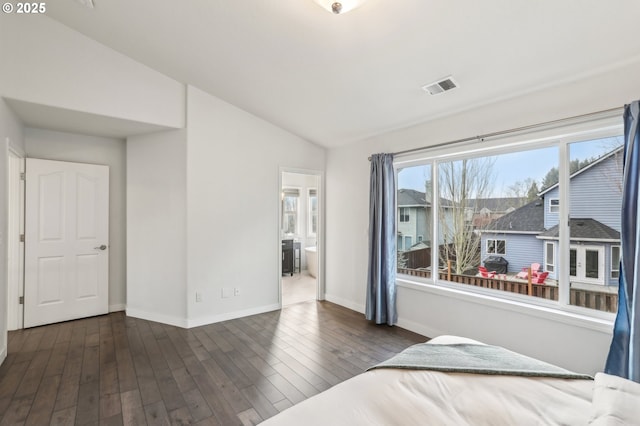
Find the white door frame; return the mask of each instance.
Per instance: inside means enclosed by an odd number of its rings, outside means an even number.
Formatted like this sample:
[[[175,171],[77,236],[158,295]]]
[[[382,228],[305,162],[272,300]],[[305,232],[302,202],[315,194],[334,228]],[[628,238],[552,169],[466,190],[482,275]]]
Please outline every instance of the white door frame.
[[[316,300],[325,300],[325,262],[324,249],[325,245],[324,232],[325,223],[324,218],[324,209],[325,201],[324,190],[325,180],[324,171],[319,170],[295,168],[280,166],[278,176],[277,199],[281,199],[282,187],[283,183],[282,181],[283,173],[294,173],[306,175],[312,175],[318,178],[317,194],[318,206],[318,227],[316,235],[317,256],[318,268],[316,279]],[[276,240],[278,257],[278,274],[277,278],[279,297],[279,305],[282,309],[282,256],[281,252],[282,248],[281,235],[282,203],[278,202],[277,228],[277,236]],[[303,246],[300,250],[304,250]]]
[[[8,188],[7,245],[8,260],[7,271],[7,330],[23,329],[23,316],[24,312],[23,305],[19,303],[19,298],[24,296],[24,242],[20,240],[20,235],[24,235],[24,182],[21,178],[21,174],[25,171],[24,155],[10,147],[8,148],[7,181]]]
[[[605,253],[604,246],[600,245],[577,245],[571,244],[570,250],[576,250],[576,276],[570,276],[574,281],[584,283],[600,285],[605,285],[605,258],[604,260]],[[585,276],[586,251],[588,250],[596,251],[599,253],[598,266],[598,279],[589,278]]]

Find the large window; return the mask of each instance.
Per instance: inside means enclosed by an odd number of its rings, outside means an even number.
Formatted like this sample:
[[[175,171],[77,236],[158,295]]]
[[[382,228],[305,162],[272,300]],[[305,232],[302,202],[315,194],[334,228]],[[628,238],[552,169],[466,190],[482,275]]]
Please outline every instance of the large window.
[[[299,189],[295,188],[284,188],[282,194],[282,230],[285,236],[289,236],[298,235],[298,216],[299,194]]]
[[[419,280],[520,300],[567,309],[571,306],[614,313],[617,309],[617,278],[618,274],[622,169],[621,162],[621,128],[609,126],[609,130],[576,128],[574,132],[562,129],[557,140],[551,139],[547,130],[544,138],[531,137],[532,143],[520,134],[517,144],[505,139],[503,144],[495,142],[479,149],[478,145],[457,151],[443,149],[420,158],[396,159],[398,194],[398,271],[402,279],[404,273],[414,281]],[[478,270],[479,265],[496,272],[495,276],[483,277]],[[408,241],[418,241],[416,235],[425,235],[425,245],[407,246]],[[417,221],[408,222],[407,211],[418,213]]]
[[[311,187],[308,191],[308,215],[307,232],[309,237],[316,237],[317,233],[318,207],[317,190]]]

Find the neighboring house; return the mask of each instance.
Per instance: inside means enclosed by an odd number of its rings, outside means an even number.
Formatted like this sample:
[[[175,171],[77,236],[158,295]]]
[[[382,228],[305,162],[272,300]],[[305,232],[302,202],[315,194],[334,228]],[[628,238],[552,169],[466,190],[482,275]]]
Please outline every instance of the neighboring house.
[[[424,241],[429,241],[430,230],[428,229],[427,212],[430,208],[430,203],[426,203],[425,194],[426,193],[409,189],[399,189],[397,196],[398,213],[397,232],[398,232],[397,249],[401,251],[407,250],[416,243]]]
[[[572,282],[586,284],[617,285],[620,254],[621,195],[622,175],[622,147],[602,157],[571,175],[570,180],[570,274]],[[524,206],[490,223],[481,234],[482,258],[492,255],[500,255],[509,261],[508,272],[517,272],[533,263],[540,263],[542,270],[549,272],[549,278],[557,278],[559,234],[559,187],[557,183],[539,193],[540,199]]]
[[[525,197],[506,197],[504,198],[481,198],[469,200],[467,204],[472,216],[470,219],[474,229],[482,229],[491,222],[513,211],[522,206],[527,202]]]
[[[545,231],[544,224],[544,208],[542,200],[537,199],[495,220],[486,226],[481,235],[481,259],[495,255],[501,256],[508,260],[508,272],[517,272],[535,262],[542,264],[543,248],[543,242],[536,237]]]
[[[418,243],[424,243],[427,247],[431,247],[431,232],[429,224],[431,220],[431,203],[426,201],[426,196],[424,192],[410,189],[399,189],[397,195],[398,216],[397,227],[397,251],[403,251],[408,250]],[[443,220],[451,221],[451,202],[446,200],[441,199],[441,206],[445,206],[443,212],[440,212],[440,219]],[[438,240],[438,244],[442,244],[445,240],[441,232]]]

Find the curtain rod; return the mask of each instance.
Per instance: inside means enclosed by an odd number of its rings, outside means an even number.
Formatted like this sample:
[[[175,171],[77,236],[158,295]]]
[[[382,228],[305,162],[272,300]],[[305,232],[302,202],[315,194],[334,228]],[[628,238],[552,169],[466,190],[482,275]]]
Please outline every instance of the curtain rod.
[[[556,124],[560,124],[569,121],[616,112],[621,112],[624,107],[616,107],[608,109],[559,119],[536,124],[530,125],[479,135],[436,144],[434,145],[426,146],[400,151],[393,153],[394,156],[429,150],[442,147],[478,140],[482,141],[487,138],[510,134]],[[371,161],[371,156],[369,156],[367,160]]]

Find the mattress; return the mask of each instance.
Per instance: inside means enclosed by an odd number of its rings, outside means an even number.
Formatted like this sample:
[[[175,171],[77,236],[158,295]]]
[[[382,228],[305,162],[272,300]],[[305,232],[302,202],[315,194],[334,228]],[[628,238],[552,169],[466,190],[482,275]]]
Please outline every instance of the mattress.
[[[262,423],[266,426],[303,425],[552,425],[585,425],[589,419],[593,386],[592,380],[463,373],[422,370],[381,368],[368,371],[333,387],[286,410]],[[474,342],[467,339],[444,337],[433,344],[455,342]]]

